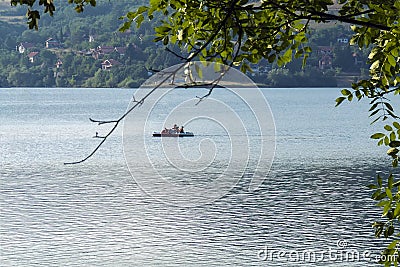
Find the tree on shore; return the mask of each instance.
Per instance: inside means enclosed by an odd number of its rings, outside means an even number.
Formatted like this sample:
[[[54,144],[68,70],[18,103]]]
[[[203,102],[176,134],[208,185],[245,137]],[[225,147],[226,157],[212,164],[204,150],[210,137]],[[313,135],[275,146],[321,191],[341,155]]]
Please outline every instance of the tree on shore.
[[[341,96],[336,99],[337,106],[346,100],[350,101],[366,99],[370,101],[370,115],[373,121],[387,121],[383,132],[374,134],[370,137],[378,140],[378,145],[388,145],[387,155],[391,158],[393,167],[397,167],[399,158],[400,136],[400,123],[396,111],[387,98],[400,95],[400,0],[371,1],[367,0],[329,0],[264,0],[260,1],[238,0],[203,0],[199,1],[183,0],[150,0],[147,5],[143,5],[135,11],[126,13],[124,26],[120,30],[128,30],[134,23],[138,28],[145,21],[154,19],[157,12],[165,16],[155,28],[156,36],[154,40],[164,45],[173,44],[177,45],[187,52],[187,56],[177,55],[183,62],[190,62],[196,59],[219,62],[231,66],[237,66],[244,72],[250,71],[250,64],[255,64],[264,59],[279,66],[283,66],[296,58],[302,58],[304,66],[311,51],[308,42],[308,35],[311,26],[321,23],[334,22],[350,25],[352,32],[351,44],[362,50],[371,49],[367,60],[370,65],[369,78],[358,81],[351,85],[351,89],[342,89]],[[386,183],[382,183],[382,177],[378,176],[376,184],[370,185],[370,188],[375,190],[372,196],[383,209],[383,221],[374,223],[375,235],[394,239],[382,254],[395,256],[382,261],[387,267],[400,261],[400,253],[398,249],[398,224],[400,217],[400,182],[396,182],[394,175],[390,174]],[[43,7],[43,11],[52,14],[56,11],[53,1],[11,0],[12,5],[23,4],[33,7],[36,1]],[[27,12],[29,28],[37,28],[41,12],[35,9]],[[82,12],[86,5],[96,6],[96,0],[76,0],[68,2],[75,4],[77,12]]]

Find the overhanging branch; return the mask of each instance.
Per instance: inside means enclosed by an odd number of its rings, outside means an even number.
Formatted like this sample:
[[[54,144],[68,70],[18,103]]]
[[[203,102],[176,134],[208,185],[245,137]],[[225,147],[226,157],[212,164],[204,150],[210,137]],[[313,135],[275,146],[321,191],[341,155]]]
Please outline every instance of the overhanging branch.
[[[386,31],[390,31],[391,27],[389,27],[385,25],[378,24],[368,21],[363,21],[347,16],[342,16],[316,11],[310,11],[310,14],[319,17],[310,17],[315,20],[318,19],[324,20],[328,20],[333,21],[331,20],[337,21],[344,22],[360,26],[364,26],[366,27],[373,28]]]
[[[106,121],[90,119],[91,121],[96,123],[101,124],[113,123],[114,125],[105,136],[102,136],[101,141],[92,151],[90,154],[81,160],[77,161],[63,163],[66,165],[70,165],[83,163],[94,155],[111,135],[115,130],[118,126],[120,122],[136,108],[144,103],[145,100],[159,88],[169,80],[174,77],[176,73],[197,57],[201,51],[207,47],[215,38],[224,26],[227,21],[234,11],[234,5],[240,0],[233,0],[231,3],[230,8],[223,20],[219,24],[217,28],[205,43],[198,49],[185,59],[187,63],[180,65],[175,71],[171,72],[163,79],[152,89],[144,96],[138,101],[134,100],[135,104],[116,120]],[[208,94],[200,98],[199,102],[203,99],[211,94],[212,89],[216,87],[216,84],[213,84]],[[223,75],[222,75],[216,80],[222,79]]]

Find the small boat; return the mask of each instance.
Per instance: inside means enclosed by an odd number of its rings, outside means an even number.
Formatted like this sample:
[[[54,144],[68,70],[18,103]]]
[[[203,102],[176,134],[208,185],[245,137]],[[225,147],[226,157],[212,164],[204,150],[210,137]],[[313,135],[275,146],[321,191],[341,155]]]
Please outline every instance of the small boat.
[[[165,133],[157,132],[153,132],[153,137],[192,137],[195,135],[191,132],[182,132],[176,133],[178,132],[172,133],[169,132]]]

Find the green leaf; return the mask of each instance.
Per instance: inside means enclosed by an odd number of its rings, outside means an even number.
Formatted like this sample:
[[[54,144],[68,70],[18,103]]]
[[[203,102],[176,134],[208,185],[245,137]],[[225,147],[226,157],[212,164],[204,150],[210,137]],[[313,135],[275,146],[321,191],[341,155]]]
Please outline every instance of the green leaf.
[[[170,31],[172,29],[168,26],[159,26],[161,27],[156,27],[155,29],[156,33],[164,34]]]
[[[388,55],[387,59],[388,59],[389,64],[393,67],[397,66],[396,65],[396,61],[395,59],[392,55]]]
[[[377,68],[379,67],[380,61],[378,60],[374,62],[373,62],[370,67],[370,70],[373,71]]]
[[[378,237],[376,238],[380,237],[383,231],[383,226],[379,226],[381,227],[377,227],[375,231],[375,237]]]
[[[392,190],[391,190],[388,188],[385,189],[386,193],[386,196],[391,200],[393,200]]]
[[[138,17],[137,15],[136,22],[137,27],[140,27],[142,22],[144,21],[144,17],[141,13]]]
[[[389,200],[383,200],[379,202],[375,205],[379,207],[384,207],[385,206],[392,201]]]
[[[248,64],[244,63],[243,63],[240,68],[241,72],[246,73],[248,70],[250,73],[251,69],[251,68]]]
[[[390,142],[389,145],[389,146],[393,148],[398,147],[400,147],[400,141],[398,140],[394,140]]]
[[[387,197],[387,193],[385,192],[383,192],[379,194],[375,199],[376,200],[381,200]]]
[[[385,136],[384,139],[384,144],[387,146],[389,146],[390,140],[388,136]]]
[[[372,137],[369,138],[375,139],[379,139],[385,137],[385,134],[383,133],[376,133],[370,136]]]
[[[384,207],[382,215],[382,217],[386,216],[391,208],[391,201],[388,201],[388,202]],[[384,197],[382,198],[385,198],[387,193],[385,192],[384,192],[380,195],[384,194]],[[379,196],[378,197],[379,199]]]
[[[380,110],[381,109],[377,109],[368,116],[371,117],[378,113]],[[379,119],[379,118],[378,117],[378,119]]]
[[[387,189],[391,190],[393,188],[394,178],[392,174],[390,176],[389,174],[388,181],[388,188]]]
[[[385,125],[384,128],[385,130],[389,131],[393,131],[393,128],[389,125]]]
[[[165,36],[163,39],[163,45],[165,45],[165,46],[169,43],[169,39],[168,36]]]
[[[311,53],[312,51],[311,47],[304,47],[304,51],[307,53]]]
[[[289,48],[284,54],[283,57],[284,62],[286,63],[291,61],[292,57],[292,53],[293,53],[292,49]]]
[[[281,56],[278,56],[277,65],[280,67],[282,67],[284,64],[285,63]]]
[[[344,97],[339,97],[334,101],[336,101],[336,105],[334,106],[337,106],[341,104],[346,98]]]
[[[385,102],[384,103],[387,108],[388,109],[393,112],[395,110],[393,108],[389,103]]]
[[[394,140],[395,142],[396,136],[395,132],[391,132],[390,135],[390,139],[391,143],[390,141],[389,146],[391,146],[391,144]]]
[[[377,185],[373,184],[371,184],[367,186],[369,189],[377,189],[378,188]]]
[[[394,226],[392,225],[391,224],[388,228],[388,236],[389,236],[393,235],[394,231]]]
[[[398,129],[400,129],[400,123],[396,122],[393,122],[393,126]]]
[[[351,91],[350,91],[347,89],[342,89],[341,91],[342,95],[346,96],[351,95]]]
[[[362,96],[363,97],[361,92],[358,90],[354,92],[356,93],[355,94],[358,100],[361,100]]]
[[[393,148],[388,149],[387,154],[391,156],[396,156],[396,155],[399,151],[400,150],[395,147],[391,147]]]
[[[349,100],[347,101],[352,101],[353,97],[353,96],[351,93],[350,95],[348,95],[347,99]]]
[[[379,102],[378,103],[374,103],[370,108],[369,111],[372,111],[373,110],[378,106]]]
[[[379,187],[382,187],[382,178],[378,173],[377,178],[377,183]]]
[[[378,188],[375,192],[374,190],[374,192],[371,196],[372,199],[376,200],[376,199],[381,193],[381,189]]]
[[[395,218],[399,217],[400,213],[400,204],[398,201],[396,204],[396,207],[394,211],[394,216]]]

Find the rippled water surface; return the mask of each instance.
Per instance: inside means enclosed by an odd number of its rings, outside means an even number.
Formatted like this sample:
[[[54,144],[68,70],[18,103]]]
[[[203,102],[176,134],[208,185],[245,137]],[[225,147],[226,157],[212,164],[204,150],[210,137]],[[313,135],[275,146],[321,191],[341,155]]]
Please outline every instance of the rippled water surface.
[[[339,89],[262,89],[269,103],[275,120],[276,132],[276,154],[271,170],[259,168],[266,178],[259,189],[252,192],[248,190],[251,177],[245,174],[225,196],[204,205],[192,207],[171,206],[157,200],[155,195],[147,195],[132,177],[124,160],[121,127],[97,154],[85,164],[64,166],[63,162],[80,159],[92,150],[99,140],[92,137],[96,131],[104,134],[110,125],[98,126],[90,123],[88,118],[112,119],[125,112],[134,90],[98,89],[0,89],[0,266],[362,266],[373,266],[362,257],[362,252],[375,257],[384,242],[373,237],[371,222],[379,217],[379,210],[374,207],[365,185],[371,183],[378,169],[384,171],[389,162],[384,156],[385,149],[376,147],[369,137],[377,128],[369,125],[368,104],[345,104],[340,108],[334,108],[334,100],[339,94]],[[224,134],[206,133],[208,125],[200,121],[192,127],[198,136],[180,141],[183,148],[203,142],[214,142],[216,151],[223,150],[215,158],[219,163],[202,173],[187,180],[183,176],[175,175],[174,169],[167,165],[163,171],[178,183],[188,183],[200,186],[224,165]],[[144,180],[152,175],[152,171],[143,167],[143,160],[139,157],[130,169],[134,175]],[[160,145],[160,141],[148,137],[151,133],[145,132],[151,157],[158,159],[151,151]],[[339,254],[350,251],[359,253],[360,260],[347,260]],[[317,258],[301,261],[294,259],[308,251],[314,251]],[[256,151],[260,136],[250,137],[249,146]],[[162,126],[158,116],[150,117],[149,125]],[[188,157],[194,160],[201,156],[197,149]],[[166,101],[164,109],[171,109]],[[280,250],[282,258],[277,259]]]

